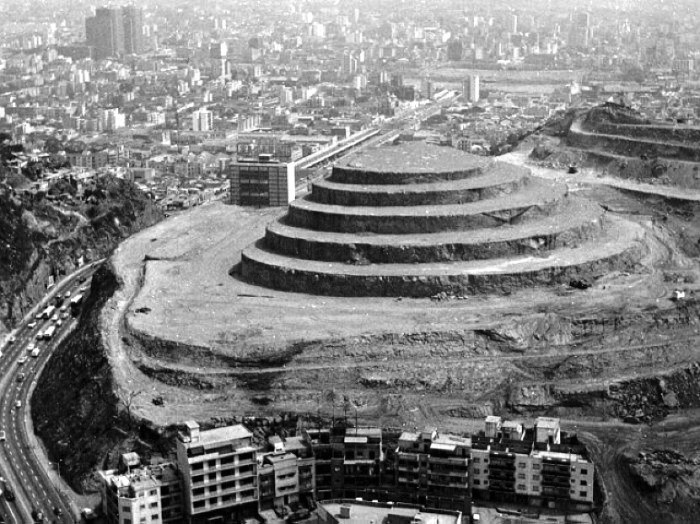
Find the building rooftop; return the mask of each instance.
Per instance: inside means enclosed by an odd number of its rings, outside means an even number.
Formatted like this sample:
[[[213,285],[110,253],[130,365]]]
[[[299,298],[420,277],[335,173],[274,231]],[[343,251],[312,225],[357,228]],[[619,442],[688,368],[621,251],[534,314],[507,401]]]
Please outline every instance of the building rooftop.
[[[181,435],[180,440],[187,446],[195,446],[217,444],[228,441],[250,438],[253,436],[251,432],[242,425],[235,425],[216,428],[208,430],[200,430],[198,440],[190,441],[186,441],[187,435]],[[182,440],[184,436],[186,440]]]
[[[406,518],[415,519],[416,515],[420,520],[421,524],[459,524],[461,520],[461,514],[456,511],[430,509],[425,511],[419,506],[400,505],[402,506],[349,500],[347,501],[335,501],[319,502],[319,505],[339,522],[346,524],[381,524],[391,515],[396,515]],[[348,506],[350,510],[350,518],[340,518],[340,506]]]
[[[557,429],[560,424],[559,418],[543,417],[538,417],[536,420],[536,425],[538,428],[542,428]]]

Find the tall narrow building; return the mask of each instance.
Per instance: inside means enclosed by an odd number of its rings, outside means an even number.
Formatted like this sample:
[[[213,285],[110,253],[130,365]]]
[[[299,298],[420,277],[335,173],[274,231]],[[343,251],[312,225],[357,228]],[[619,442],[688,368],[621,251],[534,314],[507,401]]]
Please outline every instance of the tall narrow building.
[[[122,12],[121,8],[106,7],[96,9],[95,16],[86,19],[86,35],[87,45],[94,48],[94,58],[100,59],[112,56],[116,56],[124,52],[124,26],[122,16]]]
[[[143,38],[143,9],[135,6],[126,6],[122,8],[124,32],[124,51],[128,54],[137,54],[142,53],[144,49]]]

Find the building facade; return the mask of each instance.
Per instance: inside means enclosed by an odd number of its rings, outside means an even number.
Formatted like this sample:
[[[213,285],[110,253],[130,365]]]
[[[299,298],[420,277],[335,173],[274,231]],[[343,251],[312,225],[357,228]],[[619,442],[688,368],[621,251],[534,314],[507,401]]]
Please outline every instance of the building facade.
[[[103,471],[99,474],[103,510],[107,524],[132,524],[179,523],[183,521],[183,498],[181,481],[176,464],[165,463],[154,466],[141,467],[139,463],[132,469],[117,471],[113,470]]]
[[[252,444],[252,434],[244,426],[240,425],[205,430],[201,430],[196,422],[189,421],[185,425],[185,430],[178,435],[177,444],[177,453],[178,463],[183,479],[185,509],[190,523],[211,522],[211,518],[219,518],[223,522],[256,514],[258,502],[256,449]]]

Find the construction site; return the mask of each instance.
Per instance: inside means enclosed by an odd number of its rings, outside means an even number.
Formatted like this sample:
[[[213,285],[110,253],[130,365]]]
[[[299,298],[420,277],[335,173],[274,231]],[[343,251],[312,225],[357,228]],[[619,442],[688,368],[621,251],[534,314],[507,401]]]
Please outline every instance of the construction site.
[[[653,184],[602,174],[592,163],[577,173],[531,161],[527,156],[541,137],[496,160],[415,141],[368,147],[335,163],[329,177],[312,183],[311,191],[285,208],[247,208],[212,202],[133,235],[113,255],[110,267],[118,284],[99,314],[101,338],[116,392],[130,392],[128,414],[161,428],[189,419],[221,421],[247,416],[272,417],[287,413],[323,419],[345,416],[364,424],[413,427],[436,426],[453,432],[468,432],[484,415],[559,416],[564,427],[578,430],[601,469],[609,499],[630,491],[636,480],[619,468],[619,461],[671,431],[685,433],[698,425],[693,409],[700,406],[698,355],[700,301],[696,300],[700,229],[696,198],[680,183]],[[655,507],[631,503],[628,495],[606,508],[608,522],[629,522],[629,515],[657,515]],[[585,149],[567,145],[563,137],[556,155],[587,155]]]

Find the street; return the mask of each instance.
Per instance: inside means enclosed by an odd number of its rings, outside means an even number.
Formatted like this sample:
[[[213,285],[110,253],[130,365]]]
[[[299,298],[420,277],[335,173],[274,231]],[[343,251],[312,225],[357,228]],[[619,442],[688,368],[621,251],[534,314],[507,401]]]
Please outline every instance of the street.
[[[88,281],[101,261],[82,268],[63,279],[60,283],[49,290],[43,300],[23,321],[16,329],[14,342],[4,344],[0,358],[0,368],[4,371],[0,377],[0,429],[5,435],[5,440],[0,442],[0,474],[4,479],[0,508],[6,522],[23,523],[35,521],[36,512],[42,512],[45,522],[76,523],[69,499],[51,480],[38,459],[34,435],[29,435],[27,430],[30,420],[30,397],[42,368],[60,342],[76,325],[78,319],[71,314],[70,297],[76,297],[82,287],[87,292]],[[64,296],[65,311],[57,314],[64,317],[60,326],[49,318],[35,318],[58,295]],[[52,326],[56,326],[56,330],[49,340],[41,340],[36,336]],[[37,356],[32,356],[30,343],[39,350]],[[14,498],[8,492],[14,493]]]

